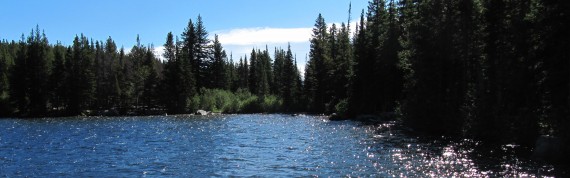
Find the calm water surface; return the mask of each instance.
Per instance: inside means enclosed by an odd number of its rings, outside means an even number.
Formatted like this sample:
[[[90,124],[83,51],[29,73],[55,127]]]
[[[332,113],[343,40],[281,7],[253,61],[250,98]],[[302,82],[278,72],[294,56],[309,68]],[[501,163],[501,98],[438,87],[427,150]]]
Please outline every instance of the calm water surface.
[[[382,124],[368,125],[352,121],[332,122],[323,117],[313,116],[266,115],[224,115],[215,116],[92,117],[25,119],[0,119],[0,177],[27,176],[35,177],[98,176],[122,177],[129,176],[174,176],[178,177],[259,176],[267,177],[346,176],[378,177],[405,176],[419,177],[434,176],[536,176],[565,174],[554,166],[535,163],[515,156],[518,145],[505,145],[500,148],[483,151],[475,151],[479,143],[467,140],[459,141],[449,141],[444,138],[432,139],[421,139],[404,133],[395,121]]]

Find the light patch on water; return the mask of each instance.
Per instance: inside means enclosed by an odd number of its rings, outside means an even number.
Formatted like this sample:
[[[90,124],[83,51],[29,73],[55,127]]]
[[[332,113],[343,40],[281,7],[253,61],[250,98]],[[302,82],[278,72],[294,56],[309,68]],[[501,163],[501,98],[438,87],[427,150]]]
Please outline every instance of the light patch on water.
[[[13,119],[0,120],[0,171],[4,177],[44,175],[53,178],[63,175],[80,175],[98,177],[125,177],[136,175],[155,177],[167,176],[182,177],[226,177],[233,176],[290,177],[327,176],[366,177],[496,177],[541,176],[556,175],[557,167],[538,164],[513,156],[521,147],[512,143],[487,151],[476,151],[481,143],[471,140],[451,141],[445,137],[424,139],[406,134],[406,129],[394,121],[378,124],[368,125],[352,121],[330,121],[322,116],[292,115],[228,115],[203,117],[182,115],[141,117],[86,117],[58,119],[21,120]],[[44,165],[39,168],[34,165]]]

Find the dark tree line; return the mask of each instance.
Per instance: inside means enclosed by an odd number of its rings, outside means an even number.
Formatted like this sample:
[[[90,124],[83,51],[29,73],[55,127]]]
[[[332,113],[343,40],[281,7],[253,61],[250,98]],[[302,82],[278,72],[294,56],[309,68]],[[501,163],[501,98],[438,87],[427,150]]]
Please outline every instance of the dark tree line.
[[[66,47],[58,43],[50,45],[45,34],[41,33],[38,26],[27,38],[23,36],[19,42],[9,42],[4,40],[1,44],[2,84],[2,115],[31,116],[42,116],[50,114],[59,115],[79,115],[91,110],[105,110],[114,109],[118,112],[125,112],[131,108],[151,108],[158,105],[158,83],[162,67],[161,62],[155,58],[152,47],[141,45],[137,36],[137,43],[127,55],[122,48],[118,51],[117,47],[110,37],[105,41],[98,41],[90,40],[83,35],[76,36],[71,46]]]
[[[419,131],[440,134],[461,134],[480,139],[502,142],[530,143],[539,135],[553,135],[569,139],[570,91],[570,63],[568,35],[569,3],[564,1],[480,0],[453,1],[447,0],[406,0],[396,1],[372,0],[369,4],[367,11],[363,11],[352,39],[344,33],[344,23],[339,31],[335,25],[327,26],[323,17],[319,15],[316,21],[311,42],[310,58],[305,73],[305,93],[307,97],[309,112],[338,112],[349,118],[365,114],[397,113],[406,124]],[[341,87],[348,86],[348,90]]]
[[[349,26],[342,23],[339,30],[334,23],[329,30],[323,17],[319,14],[313,30],[309,60],[306,67],[305,76],[304,89],[307,99],[307,109],[311,112],[321,113],[326,112],[330,113],[336,111],[336,105],[339,103],[346,103],[346,99],[349,93],[350,81],[353,77],[353,47],[351,43],[349,31]]]
[[[199,15],[195,23],[190,20],[180,38],[168,32],[164,46],[163,61],[154,55],[153,45],[142,45],[138,36],[135,44],[128,53],[122,48],[118,49],[111,37],[104,41],[92,40],[83,35],[76,36],[71,46],[64,46],[59,43],[49,44],[46,36],[37,26],[28,37],[23,36],[19,42],[3,40],[0,44],[0,115],[31,117],[51,115],[57,116],[70,115],[112,115],[174,113],[191,113],[197,105],[193,99],[200,95],[215,93],[216,89],[233,92],[245,92],[245,96],[256,96],[257,100],[248,106],[247,111],[264,112],[266,97],[272,100],[272,111],[301,111],[305,108],[300,107],[302,91],[302,81],[291,50],[275,49],[275,57],[278,62],[274,63],[268,50],[253,49],[248,62],[247,58],[240,59],[239,63],[234,63],[232,54],[228,57],[216,35],[213,41],[208,39],[208,34]]]

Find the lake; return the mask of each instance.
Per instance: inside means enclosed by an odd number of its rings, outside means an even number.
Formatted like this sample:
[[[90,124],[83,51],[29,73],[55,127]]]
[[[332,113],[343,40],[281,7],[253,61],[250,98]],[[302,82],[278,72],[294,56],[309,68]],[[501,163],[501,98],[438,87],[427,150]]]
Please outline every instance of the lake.
[[[456,140],[445,138],[429,138],[414,136],[406,132],[405,128],[394,121],[377,124],[365,124],[354,121],[331,121],[321,116],[311,116],[269,115],[258,114],[254,115],[186,116],[108,117],[87,117],[24,119],[0,119],[0,177],[26,176],[33,177],[138,177],[145,176],[202,177],[255,176],[269,177],[348,176],[376,177],[401,176],[423,177],[428,176],[448,177],[453,176],[527,176],[562,175],[566,174],[555,166],[535,163],[517,155],[528,153],[516,145],[504,145],[494,149],[478,149],[482,143],[469,140]]]

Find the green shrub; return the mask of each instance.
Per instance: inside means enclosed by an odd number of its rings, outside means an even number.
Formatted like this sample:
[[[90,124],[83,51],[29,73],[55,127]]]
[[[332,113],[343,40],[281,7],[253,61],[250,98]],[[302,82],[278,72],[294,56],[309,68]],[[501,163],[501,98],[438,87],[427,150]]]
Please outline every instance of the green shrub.
[[[274,95],[270,95],[259,97],[251,93],[246,89],[239,89],[235,92],[218,89],[206,89],[202,88],[201,94],[191,97],[189,107],[193,112],[200,109],[214,112],[231,113],[243,113],[266,112],[276,112],[280,111],[283,103],[281,99]]]
[[[262,98],[261,109],[266,112],[275,112],[279,111],[282,106],[282,99],[279,98],[273,95],[269,95]]]
[[[347,99],[343,99],[339,101],[340,102],[335,105],[335,112],[338,114],[342,116],[345,116],[347,114],[348,108],[348,103]]]

